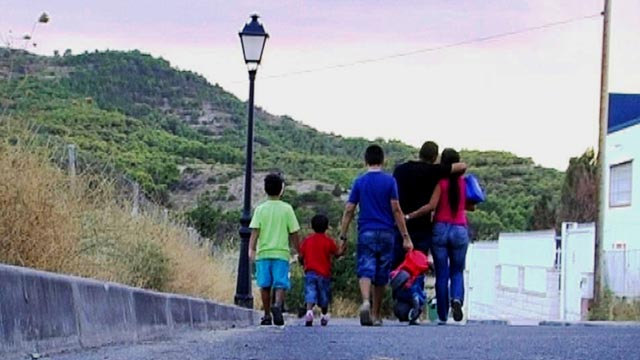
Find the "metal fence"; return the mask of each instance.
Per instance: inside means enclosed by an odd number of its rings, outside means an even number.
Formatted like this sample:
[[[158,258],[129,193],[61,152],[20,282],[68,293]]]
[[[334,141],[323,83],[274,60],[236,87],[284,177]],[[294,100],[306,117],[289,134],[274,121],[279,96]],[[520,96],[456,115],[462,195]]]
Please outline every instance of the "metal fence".
[[[620,297],[635,298],[640,297],[640,250],[608,250],[604,252],[605,269],[606,283],[608,287],[615,295]]]
[[[134,217],[144,213],[158,221],[171,223],[171,225],[184,228],[185,224],[170,217],[168,209],[157,204],[148,198],[140,185],[115,167],[112,163],[101,159],[73,144],[66,144],[61,141],[56,141],[50,145],[53,152],[53,160],[59,167],[67,170],[72,179],[77,175],[86,174],[93,174],[105,179],[109,179],[116,190],[115,199],[120,205],[129,210]],[[190,241],[200,246],[211,246],[208,239],[204,238],[192,227],[185,227],[188,235]]]

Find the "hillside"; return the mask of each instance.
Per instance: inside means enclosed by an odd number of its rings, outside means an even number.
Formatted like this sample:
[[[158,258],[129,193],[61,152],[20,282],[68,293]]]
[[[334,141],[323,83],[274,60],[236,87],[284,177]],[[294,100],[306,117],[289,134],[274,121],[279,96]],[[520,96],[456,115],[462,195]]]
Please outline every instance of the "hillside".
[[[77,144],[84,158],[100,164],[109,164],[139,182],[146,193],[157,202],[175,209],[188,209],[199,204],[231,211],[238,210],[243,167],[247,104],[193,72],[175,70],[167,61],[134,51],[130,52],[108,51],[58,57],[43,57],[0,48],[0,101],[2,114],[34,123],[34,130],[49,141]],[[361,138],[347,138],[320,132],[286,116],[275,116],[257,108],[255,169],[258,173],[279,169],[299,193],[333,193],[334,197],[315,196],[334,203],[358,172],[362,171],[362,152],[371,141]],[[499,231],[525,230],[530,224],[534,204],[545,194],[558,199],[563,173],[537,166],[532,161],[506,152],[463,151],[462,156],[485,185],[490,200],[470,217],[478,239],[494,238]],[[388,170],[397,163],[414,157],[417,150],[401,142],[376,140],[385,148],[389,158]],[[257,177],[255,195],[260,196],[260,178]]]

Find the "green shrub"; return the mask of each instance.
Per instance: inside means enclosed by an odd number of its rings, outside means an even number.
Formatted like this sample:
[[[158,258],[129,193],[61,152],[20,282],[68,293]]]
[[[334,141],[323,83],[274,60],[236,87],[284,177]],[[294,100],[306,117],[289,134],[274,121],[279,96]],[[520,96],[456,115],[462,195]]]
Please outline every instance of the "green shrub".
[[[130,279],[129,282],[141,287],[161,291],[165,289],[166,285],[169,281],[170,265],[168,257],[164,253],[162,247],[158,244],[148,241],[140,241],[133,244],[128,252],[125,264]]]

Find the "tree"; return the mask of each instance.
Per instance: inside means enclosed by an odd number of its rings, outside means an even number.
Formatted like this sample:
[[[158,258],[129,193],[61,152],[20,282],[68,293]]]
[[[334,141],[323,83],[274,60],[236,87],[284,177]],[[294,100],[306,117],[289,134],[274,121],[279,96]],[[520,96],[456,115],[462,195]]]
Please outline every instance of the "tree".
[[[597,165],[595,154],[593,149],[589,149],[579,157],[571,158],[569,165],[566,172],[564,182],[561,193],[561,202],[559,214],[559,221],[566,222],[595,222],[597,215],[597,211],[598,205],[596,199],[597,189],[596,185]]]
[[[478,210],[468,213],[470,235],[471,239],[481,241],[494,240],[498,240],[499,234],[505,227],[500,218],[495,212],[488,212],[481,210]]]
[[[342,189],[339,184],[335,184],[334,188],[331,193],[332,193],[332,195],[336,197],[340,197],[341,196],[343,192]]]
[[[557,216],[557,204],[549,194],[543,194],[538,200],[534,206],[532,214],[529,223],[529,228],[532,230],[544,230],[556,228]]]

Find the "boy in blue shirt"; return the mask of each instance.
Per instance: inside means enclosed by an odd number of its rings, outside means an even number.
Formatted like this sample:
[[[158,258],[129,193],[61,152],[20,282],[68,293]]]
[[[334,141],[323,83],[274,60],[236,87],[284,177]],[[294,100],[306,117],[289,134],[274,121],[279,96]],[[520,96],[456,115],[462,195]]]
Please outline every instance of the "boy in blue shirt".
[[[365,326],[381,326],[382,322],[380,308],[389,278],[394,250],[395,225],[397,225],[403,238],[403,247],[408,250],[413,248],[398,200],[398,194],[396,181],[392,176],[382,171],[384,160],[384,151],[379,145],[370,145],[365,152],[365,162],[368,168],[367,172],[359,176],[354,182],[344,212],[341,225],[340,240],[346,243],[349,226],[354,216],[356,206],[359,206],[357,252],[357,273],[363,303],[360,307],[360,325]]]

